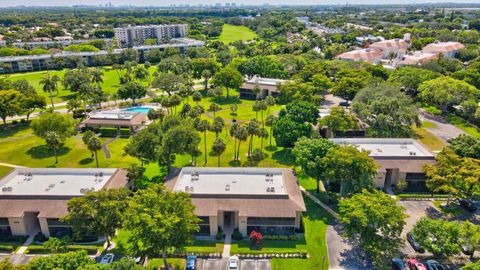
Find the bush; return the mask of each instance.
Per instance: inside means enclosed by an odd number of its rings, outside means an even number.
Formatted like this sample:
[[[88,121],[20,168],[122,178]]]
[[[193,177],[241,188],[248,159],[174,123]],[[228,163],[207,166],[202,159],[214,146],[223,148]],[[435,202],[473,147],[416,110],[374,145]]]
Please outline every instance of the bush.
[[[43,233],[41,232],[40,232],[36,234],[34,238],[34,241],[37,242],[45,242],[47,239]]]
[[[398,193],[402,192],[408,188],[408,184],[406,180],[405,179],[401,179],[394,187],[395,188],[393,188],[396,193]]]
[[[321,192],[318,194],[316,194],[319,199],[324,203],[330,206],[337,206],[339,201],[339,196],[337,193],[328,191],[326,192]]]
[[[12,123],[13,125],[17,125],[19,123],[18,120],[13,120]]]
[[[218,240],[222,240],[224,236],[224,234],[222,228],[218,227],[218,230],[215,237],[217,241]]]
[[[19,243],[24,243],[27,239],[27,237],[26,236],[22,236],[6,235],[5,236],[1,235],[0,236],[0,241],[4,242]]]
[[[243,239],[243,235],[240,233],[238,228],[236,228],[233,233],[232,235],[232,239],[236,240],[238,241]]]

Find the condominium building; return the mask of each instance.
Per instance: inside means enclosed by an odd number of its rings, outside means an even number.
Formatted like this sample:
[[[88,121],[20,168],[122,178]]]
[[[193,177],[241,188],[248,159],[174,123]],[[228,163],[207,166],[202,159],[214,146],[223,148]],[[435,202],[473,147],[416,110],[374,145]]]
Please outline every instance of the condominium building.
[[[341,54],[336,57],[337,59],[356,62],[359,61],[364,61],[369,63],[376,64],[380,63],[382,59],[382,51],[377,49],[372,49],[369,48],[365,49],[360,49],[347,52]]]
[[[465,47],[466,46],[461,43],[457,42],[434,42],[436,43],[431,43],[425,46],[422,50],[425,53],[441,54],[446,57],[450,57],[450,58],[454,57],[458,50],[465,48]]]
[[[144,45],[145,39],[155,39],[158,44],[168,41],[173,38],[177,38],[186,37],[188,28],[186,24],[177,24],[173,25],[159,25],[137,26],[132,26],[124,28],[114,28],[115,38],[119,46],[124,47],[129,47],[137,45]]]
[[[59,220],[68,213],[67,203],[71,198],[83,196],[88,191],[97,191],[103,189],[123,188],[128,184],[126,170],[105,168],[99,169],[41,168],[17,168],[0,181],[0,240],[2,236],[19,235],[28,235],[40,232],[47,237],[54,236],[58,237],[71,234],[71,226]]]
[[[301,217],[306,208],[296,176],[292,169],[272,168],[221,168],[185,167],[175,176],[171,179],[167,180],[165,184],[170,190],[178,192],[186,192],[190,195],[195,206],[195,214],[201,219],[200,226],[200,234],[213,236],[217,233],[219,228],[227,232],[236,229],[245,236],[253,230],[268,234],[293,234],[301,228]]]

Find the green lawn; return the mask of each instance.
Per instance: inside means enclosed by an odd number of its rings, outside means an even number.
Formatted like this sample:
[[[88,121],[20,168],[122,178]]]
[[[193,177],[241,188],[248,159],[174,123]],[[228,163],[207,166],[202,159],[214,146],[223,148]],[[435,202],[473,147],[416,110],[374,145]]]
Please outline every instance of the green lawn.
[[[43,76],[44,76],[48,73],[53,76],[54,75],[58,75],[62,79],[64,75],[68,69],[61,70],[39,71],[32,72],[20,73],[9,75],[4,75],[0,76],[0,78],[7,78],[12,81],[23,79],[27,80],[37,91],[40,94],[49,98],[49,94],[44,92],[41,85],[39,83]],[[119,78],[116,71],[111,69],[111,67],[103,67],[103,82],[101,85],[103,91],[110,94],[116,93],[120,85]],[[53,98],[55,103],[63,102],[75,96],[75,94],[69,90],[65,90],[60,81],[59,86],[59,93],[54,93]],[[156,70],[156,66],[152,66],[150,69],[150,73],[152,73]],[[47,104],[50,104],[50,100],[47,98]],[[146,86],[147,81],[143,82]]]
[[[0,166],[0,179],[2,178],[12,171],[13,169],[12,167]]]
[[[183,270],[185,267],[185,259],[177,258],[168,258],[167,261],[169,265],[174,267],[175,270]],[[161,259],[150,259],[152,260],[148,260],[148,264],[147,269],[154,270],[156,270],[163,266],[163,260]]]
[[[206,240],[195,240],[193,244],[191,246],[187,246],[186,248],[186,252],[189,253],[222,253],[223,251],[224,244],[222,241]]]
[[[465,120],[458,116],[454,115],[448,115],[450,116],[446,117],[447,121],[451,124],[455,125],[456,126],[471,136],[478,138],[480,138],[480,129],[470,124]]]
[[[417,139],[431,151],[435,152],[437,151],[441,151],[447,144],[427,130],[426,131],[425,127],[433,127],[434,124],[429,122],[422,122],[422,127],[419,128],[415,126],[412,126],[412,127],[414,134],[414,138]],[[423,124],[425,123],[430,123],[428,124]]]
[[[462,207],[457,204],[451,204],[450,206],[446,206],[446,201],[433,201],[434,206],[443,213],[446,214],[456,216],[461,215],[465,213]]]
[[[244,26],[237,26],[228,24],[224,24],[223,27],[221,35],[218,38],[218,40],[228,44],[232,42],[240,40],[245,41],[254,39],[257,35],[255,32]]]
[[[324,270],[328,269],[329,262],[328,261],[328,252],[326,242],[326,233],[327,225],[333,223],[333,217],[307,197],[304,197],[305,202],[307,207],[307,211],[304,215],[303,219],[305,227],[305,237],[307,245],[307,249],[310,256],[308,259],[282,259],[276,258],[272,259],[272,270],[288,270],[292,269],[301,270]]]

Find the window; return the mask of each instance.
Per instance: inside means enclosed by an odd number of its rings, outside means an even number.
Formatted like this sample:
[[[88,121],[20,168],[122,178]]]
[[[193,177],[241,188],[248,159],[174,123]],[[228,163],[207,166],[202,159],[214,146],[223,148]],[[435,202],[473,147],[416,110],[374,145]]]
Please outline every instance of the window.
[[[295,233],[295,230],[293,226],[289,227],[279,226],[247,226],[247,233],[250,234],[254,229],[254,231],[259,232],[265,235],[290,235]]]
[[[294,226],[295,224],[295,218],[285,218],[265,217],[248,217],[247,221],[247,225],[250,226]]]
[[[11,233],[11,229],[9,223],[8,218],[0,218],[0,240],[4,237],[8,237],[12,235]]]
[[[209,217],[207,216],[205,217],[199,217],[200,220],[199,225],[200,231],[196,234],[202,236],[206,236],[210,235],[210,228]]]

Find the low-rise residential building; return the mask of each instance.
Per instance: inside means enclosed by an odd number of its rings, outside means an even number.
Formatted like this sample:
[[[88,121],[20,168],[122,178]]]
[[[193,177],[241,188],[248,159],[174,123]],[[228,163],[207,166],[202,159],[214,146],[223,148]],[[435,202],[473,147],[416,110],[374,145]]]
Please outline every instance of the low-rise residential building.
[[[279,93],[278,92],[278,88],[280,84],[286,82],[286,80],[269,78],[265,78],[254,76],[253,78],[245,80],[244,84],[240,87],[239,92],[240,98],[247,99],[262,99],[266,97],[266,96],[270,96],[277,97]],[[255,91],[257,87],[258,92]]]
[[[306,209],[297,179],[292,169],[272,168],[223,168],[185,167],[175,176],[164,183],[170,190],[189,193],[195,206],[195,214],[201,219],[200,228],[200,235],[215,236],[220,227],[223,231],[237,229],[245,236],[253,230],[268,234],[292,234],[301,229],[301,218]]]
[[[110,55],[117,55],[121,53],[123,49],[115,49],[110,51],[103,50],[94,52],[68,52],[64,51],[59,53],[35,55],[17,56],[0,57],[0,74],[5,73],[9,73],[44,70],[61,68],[65,66],[69,67],[73,63],[81,63],[87,66],[94,66],[101,65],[101,58]],[[144,62],[146,53],[154,49],[163,50],[170,47],[174,48],[178,48],[180,52],[184,52],[191,47],[200,47],[204,46],[205,42],[187,38],[179,38],[177,39],[173,39],[168,43],[146,46],[139,46],[131,48],[139,51],[139,58],[140,62]]]
[[[332,141],[338,144],[347,144],[356,146],[356,147],[370,152],[370,157],[372,157],[379,166],[377,170],[377,176],[375,180],[375,185],[379,188],[386,188],[395,185],[401,180],[406,180],[408,186],[408,190],[417,191],[425,189],[425,174],[422,167],[426,164],[435,164],[435,156],[416,141],[412,139],[392,139],[370,138],[333,138]]]
[[[82,121],[79,126],[81,127],[98,129],[103,128],[114,128],[117,130],[117,134],[120,135],[120,130],[123,128],[129,129],[131,133],[134,133],[143,127],[147,124],[148,120],[147,114],[139,112],[129,111],[114,110],[110,111],[99,111],[90,113],[85,120]]]
[[[405,55],[404,57],[397,62],[397,66],[407,66],[424,65],[428,63],[433,60],[438,58],[438,55],[433,53],[421,52],[413,52],[415,53]]]
[[[465,47],[466,46],[459,42],[434,42],[436,43],[431,43],[425,46],[422,50],[423,52],[428,53],[441,54],[445,56],[450,58],[454,57],[458,50],[465,48]]]
[[[377,64],[381,62],[383,54],[381,50],[368,48],[366,49],[360,49],[347,52],[341,54],[336,57],[337,59],[356,62],[359,61],[363,61],[374,64]]]
[[[355,38],[355,43],[360,46],[364,46],[368,44],[370,44],[376,42],[383,41],[385,37],[379,36],[367,35],[369,36],[360,36]]]
[[[106,168],[96,169],[44,168],[17,168],[0,180],[0,240],[2,236],[19,235],[28,235],[41,232],[47,237],[54,236],[60,237],[64,235],[71,235],[71,229],[69,225],[59,220],[68,213],[67,203],[71,198],[83,196],[87,191],[127,187],[127,170]]]
[[[404,56],[409,46],[409,42],[406,41],[408,40],[402,39],[391,39],[389,40],[385,40],[373,43],[374,44],[369,45],[369,48],[374,49],[380,50],[382,53],[382,58],[387,59],[393,58],[391,59],[400,58]]]

